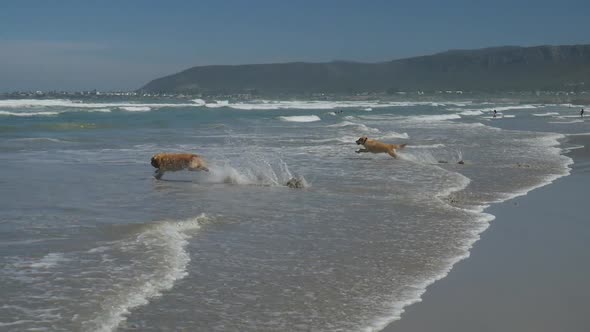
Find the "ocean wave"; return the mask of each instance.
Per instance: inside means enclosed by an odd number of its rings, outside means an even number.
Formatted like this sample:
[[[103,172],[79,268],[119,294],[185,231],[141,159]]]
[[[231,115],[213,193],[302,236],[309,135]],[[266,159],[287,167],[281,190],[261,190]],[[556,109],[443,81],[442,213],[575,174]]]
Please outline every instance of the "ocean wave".
[[[437,115],[422,115],[406,117],[404,120],[408,120],[414,122],[430,122],[443,121],[450,120],[461,119],[461,116],[457,114],[441,114]]]
[[[556,118],[563,119],[576,118],[578,119],[582,117],[578,114],[579,115],[564,115],[556,116]]]
[[[505,119],[514,118],[517,116],[513,115],[508,115],[500,113],[496,113],[498,114],[494,117],[493,115],[489,116],[483,116],[480,118],[487,119],[491,119],[493,120],[507,118]]]
[[[495,110],[498,112],[515,110],[534,109],[538,108],[537,106],[529,104],[523,104],[521,105],[517,105],[499,106],[493,107],[477,108],[473,108],[463,109],[463,111],[477,111],[485,113],[489,113],[494,111]]]
[[[468,110],[466,111],[461,111],[459,114],[463,116],[473,116],[482,115],[483,113],[483,111],[477,110]]]
[[[118,108],[125,111],[136,112],[146,112],[152,110],[152,108],[148,106],[121,106]]]
[[[433,144],[432,147],[422,146],[413,146],[409,145],[407,150],[405,149],[399,153],[400,159],[407,160],[415,163],[424,164],[438,164],[439,160],[450,160],[452,164],[462,160],[462,155],[460,151],[441,151],[435,149]]]
[[[205,106],[206,104],[206,102],[202,99],[197,98],[199,99],[195,99],[191,100],[196,104],[194,105],[201,106]]]
[[[450,272],[455,264],[470,256],[470,251],[473,246],[480,238],[480,234],[488,228],[491,221],[495,219],[494,215],[471,210],[464,210],[464,212],[472,215],[474,228],[470,231],[470,235],[465,239],[461,245],[461,253],[454,257],[445,260],[445,266],[440,270],[412,284],[407,286],[400,298],[391,299],[388,303],[384,304],[387,308],[389,314],[373,319],[368,325],[364,327],[363,331],[379,331],[383,329],[391,323],[400,319],[406,308],[411,305],[422,301],[422,297],[428,287],[437,281],[446,277]],[[446,173],[455,175],[456,179],[453,185],[436,195],[437,199],[447,205],[447,198],[452,194],[465,189],[472,180],[458,173],[446,171]],[[483,211],[483,207],[478,211]]]
[[[365,101],[305,101],[299,100],[285,101],[258,100],[246,102],[235,102],[231,103],[226,100],[213,103],[206,104],[206,107],[216,108],[219,107],[225,107],[242,110],[267,110],[290,109],[313,109],[317,110],[322,109],[356,108],[361,110],[370,111],[374,108],[397,107],[428,106],[436,106],[449,104],[454,105],[465,105],[461,103],[444,102],[442,103],[430,102],[413,102],[409,101],[405,102]]]
[[[344,136],[340,137],[336,137],[321,139],[306,139],[305,142],[314,143],[329,143],[333,142],[342,143],[347,143],[354,144],[355,142],[358,138],[358,136]]]
[[[406,149],[431,149],[444,147],[447,145],[439,143],[438,143],[436,144],[417,145],[410,145],[406,146]]]
[[[304,116],[280,116],[279,119],[283,121],[290,122],[311,122],[320,121],[321,119],[319,116],[315,115],[308,115]]]
[[[366,132],[376,133],[379,132],[379,129],[366,126],[365,124],[352,122],[348,121],[344,121],[336,124],[328,125],[327,127],[337,128],[354,127],[357,131]]]
[[[59,114],[63,112],[52,112],[48,111],[34,112],[18,112],[0,111],[0,115],[11,116],[25,117],[42,116],[51,116]]]
[[[217,101],[214,103],[206,103],[205,106],[209,108],[213,108],[228,107],[229,105],[229,101],[225,100],[221,100],[223,101]]]
[[[409,139],[409,135],[406,133],[399,133],[391,131],[377,137],[380,139],[398,139],[396,138],[403,139]]]
[[[118,103],[108,102],[103,103],[91,102],[77,101],[66,99],[11,99],[7,100],[0,100],[0,109],[11,109],[16,108],[20,109],[25,108],[65,108],[88,109],[122,108],[127,107],[149,107],[153,109],[155,108],[170,107],[197,107],[202,106],[196,102],[188,103],[146,103],[124,102],[116,102]]]
[[[563,121],[550,121],[547,123],[554,124],[571,124],[580,123],[584,123],[584,120],[578,119],[579,120]]]
[[[528,193],[533,190],[547,185],[559,178],[570,174],[571,168],[573,161],[571,158],[561,155],[562,150],[558,146],[560,145],[559,140],[564,138],[566,135],[558,134],[546,134],[546,136],[525,140],[537,147],[545,153],[548,153],[558,157],[561,161],[561,167],[560,171],[546,176],[537,183],[511,193],[507,193],[500,198],[483,205],[475,206],[470,210],[458,208],[472,215],[476,225],[470,232],[470,236],[466,237],[463,242],[461,248],[461,253],[445,261],[445,267],[434,274],[414,284],[407,287],[409,290],[401,296],[402,300],[398,298],[392,300],[388,305],[390,314],[375,319],[363,330],[370,331],[377,331],[383,329],[392,322],[400,319],[405,310],[408,306],[421,301],[424,294],[429,286],[448,275],[455,264],[470,256],[470,251],[473,246],[480,238],[480,234],[489,227],[490,222],[496,217],[483,211],[493,203],[500,203]],[[437,195],[441,202],[445,202],[445,197],[449,197],[452,193],[461,191],[466,188],[471,180],[461,175],[465,179],[459,182],[448,190]],[[408,154],[400,155],[403,159]]]
[[[122,321],[126,320],[126,315],[134,308],[148,304],[151,299],[161,296],[163,292],[171,289],[176,281],[184,278],[188,273],[186,268],[191,259],[186,247],[191,235],[210,219],[207,215],[202,214],[195,218],[178,221],[165,221],[143,226],[140,232],[131,239],[122,241],[117,244],[119,250],[132,251],[139,250],[153,255],[149,262],[156,265],[149,272],[144,269],[143,274],[139,274],[132,278],[133,284],[127,285],[113,296],[105,298],[101,306],[103,310],[96,313],[95,317],[82,323],[83,330],[100,331],[113,331]]]
[[[19,142],[43,142],[62,143],[70,143],[70,141],[67,141],[54,138],[42,137],[31,137],[27,138],[20,138],[10,139],[10,141]]]
[[[36,261],[33,261],[29,263],[30,268],[37,269],[48,269],[56,266],[61,262],[66,260],[63,253],[50,253],[46,255],[40,259]]]
[[[544,113],[532,114],[533,116],[542,117],[553,116],[557,116],[560,114],[556,112],[548,112]]]
[[[44,107],[61,107],[73,104],[72,100],[64,99],[8,99],[6,100],[0,100],[0,108],[21,108]]]

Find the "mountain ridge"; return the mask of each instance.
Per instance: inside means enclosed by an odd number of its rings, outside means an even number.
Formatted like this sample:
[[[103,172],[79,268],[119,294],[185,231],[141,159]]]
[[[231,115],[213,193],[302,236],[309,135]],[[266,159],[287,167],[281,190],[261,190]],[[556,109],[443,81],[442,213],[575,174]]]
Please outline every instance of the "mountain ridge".
[[[223,93],[248,93],[264,95],[289,94],[379,92],[453,90],[478,91],[551,90],[584,89],[590,81],[590,44],[578,45],[546,45],[526,47],[514,46],[493,47],[471,50],[450,50],[433,54],[381,62],[369,63],[341,60],[326,62],[296,62],[260,64],[195,66],[177,73],[153,80],[138,90],[148,92],[218,94]]]

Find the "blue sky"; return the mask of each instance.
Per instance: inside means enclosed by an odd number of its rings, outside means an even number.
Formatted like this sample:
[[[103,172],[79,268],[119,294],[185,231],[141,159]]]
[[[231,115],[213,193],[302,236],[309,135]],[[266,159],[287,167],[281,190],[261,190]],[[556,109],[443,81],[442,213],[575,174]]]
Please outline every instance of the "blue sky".
[[[495,1],[491,0],[415,1],[351,1],[347,0],[285,1],[254,0],[232,1],[136,1],[132,0],[110,1],[4,1],[0,2],[0,91],[47,89],[136,89],[152,79],[197,65],[259,63],[298,61],[352,60],[373,62],[434,53],[451,49],[465,49],[506,45],[581,44],[590,43],[590,1]]]

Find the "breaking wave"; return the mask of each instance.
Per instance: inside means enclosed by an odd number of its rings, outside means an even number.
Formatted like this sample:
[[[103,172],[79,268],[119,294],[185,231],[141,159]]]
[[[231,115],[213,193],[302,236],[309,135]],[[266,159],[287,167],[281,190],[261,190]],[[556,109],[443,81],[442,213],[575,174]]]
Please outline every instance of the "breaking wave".
[[[113,331],[120,323],[125,320],[131,309],[148,304],[150,299],[161,296],[163,292],[172,288],[177,280],[182,279],[188,274],[186,268],[191,259],[185,247],[194,232],[203,224],[211,219],[206,215],[202,213],[199,217],[180,221],[165,221],[141,226],[141,231],[128,240],[122,240],[116,244],[112,250],[121,250],[127,252],[141,252],[149,255],[144,262],[134,262],[135,271],[130,271],[136,275],[130,279],[127,276],[125,285],[119,284],[113,286],[119,290],[116,294],[103,300],[99,310],[93,318],[82,323],[83,330],[98,331]],[[96,255],[110,249],[103,248],[96,251]],[[143,263],[149,265],[149,269],[145,267]]]
[[[319,116],[315,115],[309,115],[305,116],[280,116],[279,119],[283,121],[290,122],[311,122],[320,121],[321,119]]]

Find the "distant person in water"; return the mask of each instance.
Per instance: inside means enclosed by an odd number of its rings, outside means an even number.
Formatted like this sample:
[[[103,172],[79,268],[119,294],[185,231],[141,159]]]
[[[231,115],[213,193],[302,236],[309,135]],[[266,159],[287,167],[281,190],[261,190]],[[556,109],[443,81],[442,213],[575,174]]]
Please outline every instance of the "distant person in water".
[[[584,117],[584,108],[582,108],[580,112],[580,117]]]
[[[494,108],[493,113],[493,118],[496,118],[497,114],[497,112]]]

